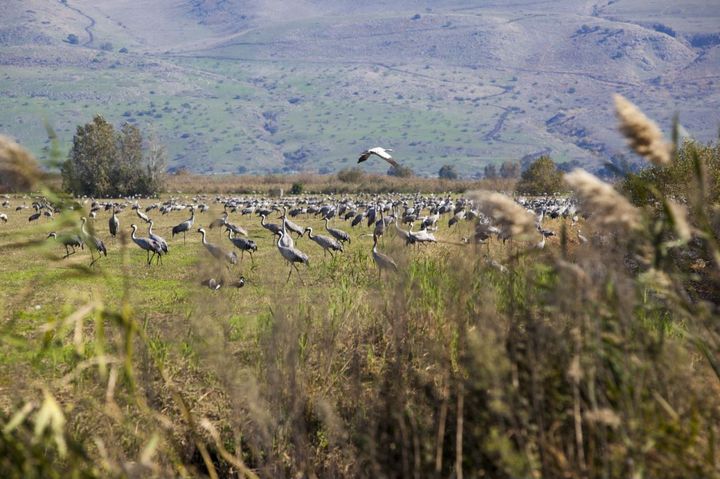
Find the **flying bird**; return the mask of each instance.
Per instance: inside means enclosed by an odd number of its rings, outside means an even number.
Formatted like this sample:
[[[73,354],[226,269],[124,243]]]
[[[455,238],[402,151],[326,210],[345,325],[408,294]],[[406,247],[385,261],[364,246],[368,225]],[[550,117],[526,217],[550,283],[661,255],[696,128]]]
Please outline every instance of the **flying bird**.
[[[386,161],[394,167],[398,167],[399,165],[392,157],[388,152],[394,151],[391,149],[387,149],[380,147],[374,147],[363,152],[359,158],[358,163],[364,162],[369,159],[372,155],[376,155]]]

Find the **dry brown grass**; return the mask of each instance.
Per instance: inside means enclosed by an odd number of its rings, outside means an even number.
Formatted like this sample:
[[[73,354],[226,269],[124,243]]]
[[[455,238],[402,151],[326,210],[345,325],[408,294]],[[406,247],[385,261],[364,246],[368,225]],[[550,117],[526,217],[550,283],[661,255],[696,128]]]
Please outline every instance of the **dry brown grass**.
[[[184,173],[167,176],[166,189],[169,194],[181,193],[262,194],[279,194],[281,189],[287,195],[295,183],[302,184],[306,193],[388,193],[392,192],[411,193],[417,192],[436,193],[464,192],[473,189],[487,189],[501,191],[510,191],[514,189],[515,180],[494,179],[490,180],[448,180],[421,178],[401,178],[371,174],[363,175],[358,182],[352,183],[339,180],[336,175],[315,175],[311,174],[255,176],[249,175],[227,175],[207,176]]]

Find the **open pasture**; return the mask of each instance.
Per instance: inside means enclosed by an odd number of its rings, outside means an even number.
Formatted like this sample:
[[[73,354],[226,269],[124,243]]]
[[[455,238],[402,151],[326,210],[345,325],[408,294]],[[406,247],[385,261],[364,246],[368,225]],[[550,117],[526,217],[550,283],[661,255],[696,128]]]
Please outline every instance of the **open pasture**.
[[[404,194],[276,197],[200,195],[137,201],[122,199],[100,200],[90,230],[109,251],[91,267],[88,247],[64,259],[65,248],[47,234],[76,231],[82,216],[90,217],[92,200],[81,200],[79,206],[29,223],[31,196],[12,196],[0,209],[8,220],[0,223],[2,335],[0,385],[3,411],[50,411],[63,425],[42,435],[46,455],[32,453],[38,437],[21,416],[7,440],[38,477],[58,477],[66,470],[82,471],[89,477],[353,477],[418,476],[433,468],[442,477],[465,472],[470,477],[558,477],[576,468],[593,469],[592,477],[629,475],[638,468],[659,473],[654,454],[685,464],[704,477],[716,469],[699,428],[715,434],[717,380],[711,366],[715,334],[699,340],[696,331],[710,324],[712,313],[684,302],[674,288],[686,280],[651,269],[636,275],[632,261],[646,261],[649,244],[642,233],[632,242],[593,227],[571,199],[537,198],[518,203],[499,193],[473,192],[466,197]],[[262,226],[258,213],[266,208],[267,222],[280,225],[282,208],[318,210],[287,217],[295,223],[327,235],[321,217],[337,207],[329,225],[348,232],[352,239],[333,258],[308,238],[293,234],[295,246],[311,258],[287,279],[290,268],[278,251],[276,238]],[[426,220],[437,243],[406,246],[390,221],[377,247],[398,265],[378,273],[372,248],[375,222],[353,226],[339,216],[342,205],[368,213],[374,207],[404,219],[417,206],[413,232]],[[257,243],[257,252],[230,266],[213,258],[201,243],[200,227],[207,231],[207,240],[229,251],[232,247],[221,227],[210,228],[223,214]],[[154,220],[154,233],[167,239],[170,249],[159,264],[147,264],[146,255],[129,237],[131,223],[139,226],[139,236],[148,236],[140,211]],[[640,221],[640,212],[615,196],[604,221]],[[109,203],[122,205],[118,238],[108,235]],[[194,224],[184,240],[171,229],[190,217],[190,205],[195,206]],[[217,290],[201,284],[211,278],[225,283]],[[652,453],[637,447],[650,441],[659,445]],[[634,420],[639,409],[647,410],[641,423]],[[508,232],[528,238],[498,239]],[[478,212],[494,211],[487,223]],[[159,210],[174,205],[166,215]]]

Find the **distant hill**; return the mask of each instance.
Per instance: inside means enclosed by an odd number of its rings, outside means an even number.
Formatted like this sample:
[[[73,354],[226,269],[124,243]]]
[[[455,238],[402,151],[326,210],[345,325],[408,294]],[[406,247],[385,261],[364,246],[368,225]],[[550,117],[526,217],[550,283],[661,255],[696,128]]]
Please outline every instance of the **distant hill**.
[[[678,112],[684,128],[703,142],[716,138],[720,117],[720,5],[711,0],[693,0],[671,7],[658,0],[616,0],[597,2],[517,0],[513,2],[377,0],[364,2],[321,0],[119,0],[9,1],[0,20],[0,132],[16,137],[42,157],[46,144],[45,121],[57,130],[64,145],[68,146],[76,126],[99,112],[117,124],[126,121],[152,128],[168,146],[171,168],[184,168],[203,173],[331,172],[353,164],[359,152],[370,145],[393,146],[397,158],[422,175],[435,175],[441,166],[452,162],[463,176],[478,175],[487,163],[531,159],[547,152],[560,162],[598,168],[615,156],[628,154],[616,130],[610,97],[614,91],[629,97],[669,132],[673,113]],[[383,162],[368,162],[367,169],[385,171]]]

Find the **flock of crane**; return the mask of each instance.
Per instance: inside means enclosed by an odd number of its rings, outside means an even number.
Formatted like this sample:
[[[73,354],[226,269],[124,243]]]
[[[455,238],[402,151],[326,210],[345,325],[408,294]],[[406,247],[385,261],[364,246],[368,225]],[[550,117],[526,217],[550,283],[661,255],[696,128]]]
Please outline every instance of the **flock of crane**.
[[[148,216],[154,213],[164,215],[188,210],[190,217],[171,228],[171,240],[182,234],[184,245],[188,232],[198,232],[203,246],[218,264],[235,265],[248,253],[254,264],[253,253],[257,251],[257,242],[250,238],[246,229],[231,221],[231,216],[257,216],[262,227],[272,235],[279,254],[289,265],[288,281],[294,269],[299,275],[298,264],[308,264],[309,255],[296,245],[296,240],[305,236],[321,248],[324,254],[333,256],[344,251],[345,245],[351,243],[351,236],[346,230],[365,225],[373,230],[361,234],[373,237],[372,257],[380,275],[385,270],[395,271],[399,267],[392,258],[378,250],[378,240],[390,229],[409,246],[440,242],[458,245],[488,242],[494,237],[504,242],[512,237],[510,231],[479,212],[472,200],[466,198],[389,194],[384,196],[332,197],[292,197],[284,199],[253,197],[216,197],[211,202],[204,197],[196,197],[189,201],[170,199],[142,207],[137,199],[125,199],[121,201],[103,201],[85,200],[86,204],[74,206],[89,210],[88,216],[93,219],[93,226],[88,228],[88,217],[82,217],[79,227],[69,232],[52,232],[48,235],[66,248],[64,259],[87,246],[91,256],[91,266],[108,253],[105,243],[96,233],[99,229],[95,219],[101,211],[110,212],[107,222],[109,235],[114,238],[121,233],[119,213],[127,208],[134,210],[139,220],[147,224],[147,236],[140,236],[137,224],[130,224],[130,236],[135,245],[146,252],[147,265],[160,264],[170,250],[170,242],[153,231],[154,221]],[[577,220],[577,207],[571,198],[544,197],[532,199],[517,199],[518,203],[536,216],[536,225],[539,240],[534,247],[543,248],[547,237],[554,236],[555,232],[543,227],[543,218],[571,218],[574,225]],[[223,214],[207,224],[207,229],[224,228],[228,241],[225,245],[209,242],[205,227],[194,230],[198,214],[209,212],[208,202],[222,206]],[[444,216],[450,229],[462,222],[475,222],[474,235],[458,241],[438,240],[435,235]],[[58,211],[49,202],[39,199],[32,203],[33,212],[28,218],[28,222],[38,221],[43,216],[52,220]],[[303,227],[297,224],[303,216],[313,216],[324,222],[325,234],[315,233],[312,227]],[[273,212],[279,214],[280,223],[267,222]],[[337,221],[345,221],[348,226],[344,230],[330,224]],[[583,243],[588,241],[577,228],[577,241]],[[6,210],[12,209],[8,196],[1,205]],[[8,222],[8,214],[3,212],[0,216],[0,221]],[[14,208],[18,213],[29,206],[24,204]],[[497,268],[504,269],[497,262],[491,261]]]

